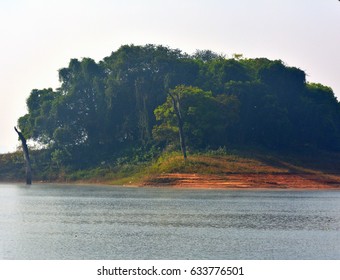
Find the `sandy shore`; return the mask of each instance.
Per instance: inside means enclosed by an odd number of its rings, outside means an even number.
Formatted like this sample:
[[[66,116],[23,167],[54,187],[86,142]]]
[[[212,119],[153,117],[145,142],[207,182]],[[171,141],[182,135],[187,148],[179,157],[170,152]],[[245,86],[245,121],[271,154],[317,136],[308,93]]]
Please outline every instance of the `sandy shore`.
[[[329,189],[336,189],[340,190],[340,175],[324,174],[317,175],[313,174],[293,174],[289,173],[277,174],[238,174],[216,175],[194,174],[189,174],[175,173],[173,174],[163,174],[156,177],[153,177],[143,183],[142,186],[186,188],[209,189],[297,189],[306,190]]]

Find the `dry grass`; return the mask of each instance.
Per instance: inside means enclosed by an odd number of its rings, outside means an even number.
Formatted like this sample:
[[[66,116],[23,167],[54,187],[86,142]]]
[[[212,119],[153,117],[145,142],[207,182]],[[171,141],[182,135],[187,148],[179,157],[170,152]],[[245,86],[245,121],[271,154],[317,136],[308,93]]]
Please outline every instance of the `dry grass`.
[[[214,155],[196,154],[189,156],[185,162],[182,156],[177,153],[174,154],[166,155],[157,160],[148,171],[149,174],[174,173],[187,173],[210,174],[215,174],[217,175],[221,174],[236,173],[236,174],[243,173],[285,173],[290,172],[288,168],[273,166],[257,159],[243,157],[235,155]]]

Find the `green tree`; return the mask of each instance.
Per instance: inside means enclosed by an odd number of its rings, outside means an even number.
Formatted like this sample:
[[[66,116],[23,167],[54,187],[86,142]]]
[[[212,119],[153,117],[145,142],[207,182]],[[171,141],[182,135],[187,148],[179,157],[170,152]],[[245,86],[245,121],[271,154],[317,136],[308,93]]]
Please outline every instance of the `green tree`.
[[[27,139],[31,138],[32,139],[43,144],[50,144],[53,138],[53,134],[56,123],[56,119],[55,112],[53,109],[55,104],[60,96],[61,96],[59,92],[55,92],[50,88],[48,89],[38,90],[36,89],[32,90],[27,102],[28,114],[20,118],[19,118],[18,122],[20,129]]]
[[[229,126],[236,122],[238,115],[239,101],[233,96],[221,95],[214,97],[211,92],[208,92],[196,87],[180,85],[170,91],[169,95],[165,103],[156,108],[155,112],[156,118],[160,123],[154,127],[153,132],[154,137],[159,141],[164,141],[172,144],[175,138],[173,133],[179,133],[181,148],[184,155],[182,142],[186,143],[193,148],[203,148],[208,146],[215,147],[221,146],[227,144],[227,130]]]

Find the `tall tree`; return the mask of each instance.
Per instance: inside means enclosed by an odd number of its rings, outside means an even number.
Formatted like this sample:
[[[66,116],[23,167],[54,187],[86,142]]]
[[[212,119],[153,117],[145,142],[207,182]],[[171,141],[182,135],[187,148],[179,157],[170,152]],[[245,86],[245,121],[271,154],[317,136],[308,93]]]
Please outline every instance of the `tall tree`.
[[[26,164],[26,183],[27,185],[31,185],[32,183],[32,173],[31,164],[28,147],[26,141],[26,139],[20,131],[19,132],[15,126],[14,128],[18,135],[20,140],[21,140],[25,160]]]
[[[170,91],[169,95],[165,103],[156,108],[155,115],[159,123],[153,128],[153,135],[159,142],[174,143],[174,133],[178,133],[180,137],[180,143],[181,149],[184,148],[181,141],[184,139],[185,148],[188,146],[195,149],[200,149],[208,146],[213,147],[217,147],[227,145],[228,139],[228,128],[238,120],[239,101],[233,96],[221,95],[214,97],[211,92],[207,92],[197,87],[187,86],[180,85]]]
[[[173,108],[177,118],[179,133],[179,138],[181,149],[184,159],[186,161],[187,157],[185,138],[183,127],[184,124],[181,112],[181,97],[184,93],[184,87],[176,87],[176,89],[172,90],[169,91],[169,96],[171,97],[172,101]]]

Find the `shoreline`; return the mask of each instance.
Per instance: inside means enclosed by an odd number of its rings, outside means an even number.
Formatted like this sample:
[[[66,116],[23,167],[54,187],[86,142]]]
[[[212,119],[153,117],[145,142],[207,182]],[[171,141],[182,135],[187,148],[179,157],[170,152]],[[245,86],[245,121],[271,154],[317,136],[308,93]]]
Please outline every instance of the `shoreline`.
[[[122,187],[137,188],[164,188],[202,190],[234,190],[275,191],[282,191],[286,190],[291,191],[306,191],[329,190],[340,190],[340,175],[336,174],[313,174],[303,173],[299,174],[289,173],[263,174],[249,173],[217,175],[184,173],[169,173],[155,176],[151,176],[140,182],[131,182],[123,184],[115,183],[114,181],[100,180],[55,181],[33,181],[32,185],[53,184],[63,185],[88,186]],[[24,181],[19,181],[3,181],[2,184],[16,184],[25,185]]]
[[[194,189],[209,189],[232,190],[315,190],[340,190],[340,175],[328,175],[322,174],[318,175],[314,174],[294,174],[290,173],[284,174],[257,174],[247,173],[239,174],[217,175],[191,174],[171,173],[173,174],[163,174],[157,177],[151,178],[144,183],[143,186],[158,187],[183,188]]]

